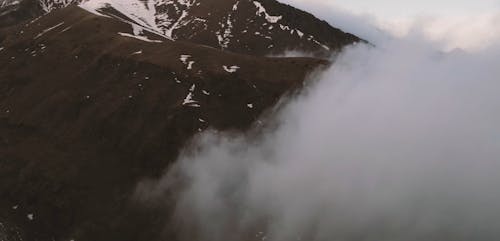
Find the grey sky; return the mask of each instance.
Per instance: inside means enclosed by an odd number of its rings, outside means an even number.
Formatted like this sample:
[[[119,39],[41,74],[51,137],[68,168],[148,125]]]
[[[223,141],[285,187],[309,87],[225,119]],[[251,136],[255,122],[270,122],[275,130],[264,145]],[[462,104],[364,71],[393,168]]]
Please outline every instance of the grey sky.
[[[325,0],[328,2],[354,12],[359,13],[371,13],[379,16],[388,17],[412,17],[416,15],[427,14],[450,15],[464,15],[498,11],[500,11],[500,0],[417,0],[419,1],[411,0]]]

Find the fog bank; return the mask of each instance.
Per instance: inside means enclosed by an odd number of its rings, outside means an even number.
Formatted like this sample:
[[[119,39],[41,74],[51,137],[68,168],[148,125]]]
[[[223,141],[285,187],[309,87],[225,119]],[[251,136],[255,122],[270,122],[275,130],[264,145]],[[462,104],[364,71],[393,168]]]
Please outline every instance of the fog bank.
[[[267,240],[350,241],[367,240],[390,241],[494,241],[500,236],[500,100],[500,49],[494,45],[472,52],[457,50],[449,52],[441,51],[441,45],[427,39],[421,31],[414,31],[403,38],[394,38],[378,44],[376,48],[364,45],[358,45],[345,49],[329,70],[311,79],[300,96],[287,101],[282,109],[265,121],[279,123],[257,135],[208,132],[202,134],[194,145],[187,148],[177,163],[159,180],[140,183],[138,193],[146,199],[162,200],[164,193],[175,193],[176,208],[173,220],[186,240]]]

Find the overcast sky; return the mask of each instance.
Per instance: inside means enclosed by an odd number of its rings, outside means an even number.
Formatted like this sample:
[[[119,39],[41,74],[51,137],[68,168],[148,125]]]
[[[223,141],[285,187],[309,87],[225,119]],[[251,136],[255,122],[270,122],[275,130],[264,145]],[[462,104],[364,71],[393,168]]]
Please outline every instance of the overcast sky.
[[[448,50],[457,48],[471,50],[483,49],[496,41],[500,36],[500,0],[278,0],[310,12],[337,27],[366,39],[373,43],[378,43],[382,41],[378,32],[374,31],[374,27],[397,36],[404,36],[415,29],[422,31],[428,39],[439,42],[443,49]]]
[[[416,15],[426,14],[439,15],[464,15],[483,13],[489,13],[500,10],[500,0],[322,0],[324,1],[356,13],[368,13],[376,15],[380,17],[412,17]],[[310,0],[298,0],[305,2],[310,2]]]

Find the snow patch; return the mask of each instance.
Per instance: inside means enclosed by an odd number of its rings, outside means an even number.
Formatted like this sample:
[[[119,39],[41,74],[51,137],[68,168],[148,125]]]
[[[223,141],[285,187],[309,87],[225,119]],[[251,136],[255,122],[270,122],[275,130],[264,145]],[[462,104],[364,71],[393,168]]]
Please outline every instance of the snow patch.
[[[230,73],[234,73],[239,69],[241,68],[238,66],[229,66],[223,65],[223,69],[227,72]]]
[[[301,39],[304,35],[304,33],[297,29],[296,28],[296,32]]]
[[[220,48],[228,48],[228,46],[231,40],[232,34],[233,24],[232,20],[234,12],[238,9],[238,6],[240,1],[237,1],[233,6],[232,10],[234,11],[228,15],[225,23],[221,23],[221,27],[222,29],[217,31],[216,34],[219,44]]]
[[[191,56],[192,55],[188,55],[184,54],[186,55],[181,55],[180,57],[180,61],[184,63],[185,65],[187,62],[187,61]]]
[[[45,13],[48,13],[57,8],[62,8],[66,7],[74,2],[76,2],[76,0],[39,0],[39,4],[42,9]]]
[[[105,6],[96,6],[98,5],[90,1],[87,1],[80,4],[79,7],[95,15],[108,18],[110,17],[99,12],[99,9]]]
[[[184,106],[193,107],[197,108],[201,107],[198,102],[199,101],[194,100],[194,93],[193,93],[196,87],[194,84],[193,84],[190,89],[190,91],[186,97],[185,98],[182,104]]]
[[[67,27],[61,31],[59,32],[62,33],[63,33],[71,29],[72,27],[73,26],[69,26]]]
[[[19,5],[20,3],[20,1],[18,0],[10,1],[12,0],[3,0],[5,1],[0,1],[0,8],[4,8],[5,7]]]
[[[172,4],[175,2],[178,4],[183,5],[184,7],[180,16],[178,19],[169,19],[168,15],[162,16],[159,22],[163,22],[162,25],[164,34],[171,39],[177,39],[174,35],[174,31],[189,23],[191,21],[187,19],[189,15],[188,13],[190,9],[194,4],[198,5],[201,3],[196,3],[196,0],[179,0],[175,1],[171,0],[163,0],[156,4],[158,5],[167,4]],[[174,4],[175,9],[179,12],[180,8]]]
[[[63,22],[60,23],[54,26],[48,28],[44,30],[36,36],[35,37],[34,39],[37,39],[47,33],[54,29],[55,29],[63,25],[65,23]]]
[[[288,26],[281,24],[279,25],[282,30],[285,31],[289,31],[291,28]]]
[[[180,57],[180,61],[185,65],[187,65],[187,69],[190,70],[192,69],[195,62],[196,61],[189,61],[187,60],[193,56],[189,55],[181,55]]]
[[[155,32],[160,33],[163,31],[159,28],[156,23],[156,9],[154,6],[154,1],[150,0],[145,1],[139,0],[126,0],[128,1],[120,0],[89,0],[91,1],[86,1],[81,4],[80,3],[80,7],[88,11],[97,15],[103,16],[99,11],[100,9],[110,7],[125,15],[135,23],[147,28]]]
[[[282,19],[282,16],[272,16],[268,14],[266,9],[265,8],[261,3],[257,1],[253,1],[254,4],[258,11],[257,10],[257,15],[260,16],[264,15],[265,19],[270,23],[276,23]]]
[[[164,34],[168,37],[172,39],[175,39],[175,37],[173,34],[173,32],[181,27],[182,24],[183,26],[183,20],[188,16],[188,12],[185,10],[184,10],[178,20],[176,21],[169,27],[164,30]]]
[[[313,37],[315,36],[310,36],[309,35],[308,40],[311,41],[320,46],[326,50],[330,50],[331,49],[327,46],[318,41]]]
[[[162,41],[160,40],[153,40],[146,38],[148,37],[143,36],[139,36],[127,33],[118,32],[119,35],[126,37],[134,38],[142,41],[154,43],[162,43]]]
[[[135,24],[132,24],[133,32],[134,35],[139,36],[144,34],[144,29],[141,27]]]

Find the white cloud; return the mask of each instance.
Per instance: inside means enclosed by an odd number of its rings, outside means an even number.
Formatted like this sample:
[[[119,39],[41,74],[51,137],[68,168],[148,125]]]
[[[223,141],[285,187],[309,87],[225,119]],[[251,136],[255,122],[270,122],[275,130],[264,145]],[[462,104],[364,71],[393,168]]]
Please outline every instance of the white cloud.
[[[417,30],[422,32],[426,38],[440,44],[444,49],[449,50],[456,48],[473,51],[486,48],[500,37],[500,29],[497,27],[500,21],[500,4],[495,4],[491,1],[487,2],[475,1],[467,3],[457,2],[450,4],[446,1],[421,2],[394,4],[386,1],[378,2],[366,2],[350,5],[339,1],[299,0],[282,0],[280,1],[311,12],[335,26],[364,38],[375,44],[382,43],[392,36],[402,37]],[[406,8],[414,8],[414,12],[403,15],[394,16],[382,11],[373,11],[354,9],[358,5],[369,6],[376,5],[375,9],[391,7],[397,8],[393,11],[402,12]],[[432,8],[437,10],[435,12],[423,11],[427,8]],[[451,7],[443,7],[438,4],[444,5],[448,4]],[[456,9],[456,11],[449,10]]]
[[[500,46],[491,41],[497,36],[484,36],[484,31],[473,23],[462,22],[464,33],[435,34],[456,26],[441,23],[434,19],[420,19],[403,35],[389,38],[381,37],[375,48],[363,45],[347,48],[337,59],[330,69],[310,80],[300,96],[289,100],[268,122],[274,123],[267,129],[258,129],[247,134],[215,133],[209,132],[202,134],[193,146],[188,147],[177,163],[160,179],[140,183],[137,194],[148,200],[163,200],[165,193],[173,193],[176,205],[173,221],[187,240],[308,240],[312,241],[339,240],[419,241],[423,240],[458,241],[494,241],[500,236],[500,130],[500,80]],[[447,38],[456,39],[463,48],[468,32],[477,32],[479,39],[490,39],[490,43],[470,51],[443,52],[450,42]],[[345,14],[346,26],[360,26],[372,20]]]

